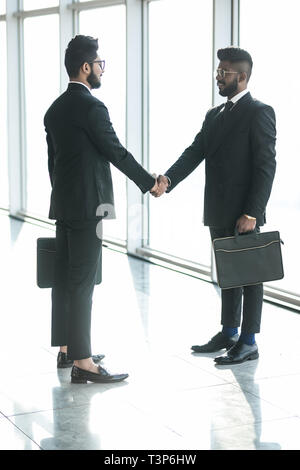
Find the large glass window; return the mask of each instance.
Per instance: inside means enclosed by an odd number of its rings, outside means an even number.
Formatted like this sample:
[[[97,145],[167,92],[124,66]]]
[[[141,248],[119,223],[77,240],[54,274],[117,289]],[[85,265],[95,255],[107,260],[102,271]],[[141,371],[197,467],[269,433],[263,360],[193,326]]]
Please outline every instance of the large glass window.
[[[2,15],[6,13],[6,0],[0,0],[0,15]]]
[[[99,54],[106,62],[105,72],[102,78],[102,85],[100,89],[93,91],[93,94],[107,106],[113,126],[122,144],[126,145],[125,137],[126,133],[126,8],[124,4],[114,6],[83,11],[80,14],[80,34],[89,35],[99,39]],[[112,175],[113,179],[117,219],[107,221],[104,225],[104,235],[121,240],[126,240],[127,236],[126,231],[127,224],[126,223],[127,216],[126,203],[126,178],[121,172],[112,166]]]
[[[169,167],[192,142],[199,131],[206,113],[212,104],[212,52],[213,2],[209,0],[197,1],[199,0],[162,0],[149,3],[149,168],[151,172],[164,173]],[[170,194],[157,199],[150,198],[149,241],[151,248],[205,265],[210,267],[211,255],[209,231],[202,224],[204,183],[204,164],[202,164]]]
[[[268,223],[263,230],[280,230],[281,236],[285,244],[283,247],[285,278],[272,284],[275,287],[282,288],[300,294],[299,270],[297,261],[300,257],[298,245],[300,229],[300,188],[299,184],[300,162],[299,124],[297,117],[297,113],[300,103],[298,84],[298,79],[300,72],[300,64],[298,58],[298,27],[300,12],[300,0],[274,0],[270,1],[266,0],[240,0],[240,45],[251,53],[254,62],[253,73],[249,83],[249,88],[254,97],[274,107],[277,119],[277,169],[272,192],[267,211]],[[255,34],[252,33],[255,24]]]
[[[59,0],[23,0],[23,9],[26,10],[31,10],[40,9],[58,6],[59,2]]]
[[[26,175],[27,203],[24,209],[33,214],[48,216],[51,188],[48,175],[47,150],[43,119],[46,111],[59,94],[59,79],[60,75],[59,54],[59,22],[58,15],[48,15],[39,17],[25,18],[24,23],[24,53],[25,75],[25,104],[26,138]],[[51,31],[51,34],[45,34],[45,31]]]
[[[0,21],[0,111],[1,109],[0,116],[0,207],[4,208],[8,208],[9,203],[8,190],[8,168],[7,145],[7,76],[6,69],[7,71],[6,62],[7,58],[6,47],[6,25],[5,21]],[[1,14],[5,13],[5,6],[3,0],[1,3]]]

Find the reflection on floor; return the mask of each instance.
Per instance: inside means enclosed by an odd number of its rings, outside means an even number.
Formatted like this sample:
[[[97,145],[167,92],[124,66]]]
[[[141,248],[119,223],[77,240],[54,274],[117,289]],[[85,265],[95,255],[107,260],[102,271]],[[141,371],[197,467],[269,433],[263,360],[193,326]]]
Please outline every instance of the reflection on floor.
[[[300,449],[300,385],[299,314],[265,303],[262,330],[257,339],[260,351],[260,360],[226,368],[214,365],[213,355],[192,355],[190,345],[204,342],[219,330],[219,291],[214,285],[124,255],[104,248],[103,282],[95,291],[93,309],[93,353],[106,353],[104,364],[111,371],[127,371],[130,375],[126,382],[110,386],[96,384],[70,385],[70,370],[56,370],[56,349],[50,348],[50,289],[38,289],[35,284],[36,238],[42,236],[53,236],[53,231],[17,221],[0,215],[1,237],[0,270],[1,292],[1,318],[0,445],[0,449],[186,449]]]

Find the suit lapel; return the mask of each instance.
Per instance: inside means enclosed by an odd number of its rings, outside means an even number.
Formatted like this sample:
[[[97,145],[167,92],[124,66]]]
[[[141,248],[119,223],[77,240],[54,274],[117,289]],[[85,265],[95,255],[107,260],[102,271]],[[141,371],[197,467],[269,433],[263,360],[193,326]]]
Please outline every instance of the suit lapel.
[[[213,155],[226,140],[239,123],[243,121],[243,117],[248,117],[247,109],[249,106],[249,104],[253,102],[253,98],[249,92],[240,99],[232,109],[224,122],[222,122],[222,125],[217,126],[217,132],[212,132],[211,134],[207,152],[206,157],[207,158]],[[224,105],[214,119],[223,119],[222,112],[223,114]],[[212,124],[212,128],[216,123],[216,122]]]

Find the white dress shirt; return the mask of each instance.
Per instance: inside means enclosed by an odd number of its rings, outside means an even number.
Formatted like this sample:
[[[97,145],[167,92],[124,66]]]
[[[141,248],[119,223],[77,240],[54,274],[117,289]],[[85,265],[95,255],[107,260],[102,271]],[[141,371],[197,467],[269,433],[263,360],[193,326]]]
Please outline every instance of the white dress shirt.
[[[249,92],[249,91],[250,90],[246,89],[244,90],[233,97],[228,101],[230,101],[234,103],[235,105],[239,99],[240,100],[243,96]]]

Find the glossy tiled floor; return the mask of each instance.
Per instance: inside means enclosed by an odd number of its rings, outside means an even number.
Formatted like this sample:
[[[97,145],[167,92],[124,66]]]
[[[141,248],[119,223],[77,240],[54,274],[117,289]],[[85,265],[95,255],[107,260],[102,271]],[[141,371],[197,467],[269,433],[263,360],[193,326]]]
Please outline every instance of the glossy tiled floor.
[[[260,351],[260,360],[249,363],[223,368],[214,365],[213,355],[191,355],[190,345],[204,342],[219,330],[219,292],[213,285],[124,255],[104,248],[103,283],[95,289],[93,313],[93,353],[106,353],[104,364],[111,371],[127,371],[130,375],[126,382],[111,386],[94,384],[70,385],[70,370],[56,371],[56,350],[49,347],[50,327],[50,291],[37,288],[35,284],[35,246],[37,237],[53,235],[52,231],[16,221],[0,214],[1,241],[0,298],[1,311],[0,354],[1,379],[0,384],[0,449],[157,449],[300,449],[300,353],[299,349],[300,315],[265,303],[262,332],[257,338]]]

